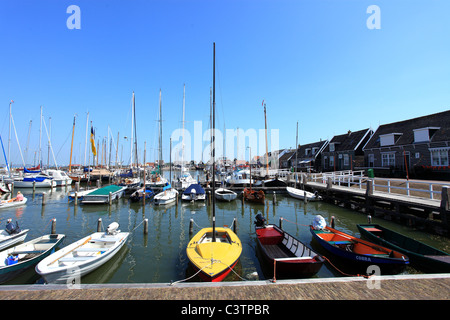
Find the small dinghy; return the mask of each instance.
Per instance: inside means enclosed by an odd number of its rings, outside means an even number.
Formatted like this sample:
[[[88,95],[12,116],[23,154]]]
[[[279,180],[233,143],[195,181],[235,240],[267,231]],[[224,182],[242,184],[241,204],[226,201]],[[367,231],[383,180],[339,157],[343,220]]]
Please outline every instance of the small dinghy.
[[[14,207],[24,205],[27,203],[27,198],[25,197],[24,196],[22,200],[17,200],[16,198],[7,200],[1,200],[0,203],[0,209],[2,209]]]
[[[326,250],[335,256],[344,260],[354,266],[366,270],[368,265],[377,265],[383,271],[394,274],[403,271],[405,267],[409,264],[409,258],[405,254],[350,235],[327,226],[323,217],[319,215],[314,218],[310,230],[314,239]]]
[[[172,203],[173,203],[177,200],[178,192],[176,189],[172,188],[170,184],[163,188],[163,191],[157,194],[154,198],[154,204],[157,205],[166,205]]]
[[[113,222],[108,227],[106,232],[96,232],[48,256],[37,265],[35,269],[38,274],[42,276],[47,283],[79,283],[79,279],[83,276],[95,270],[111,259],[122,247],[125,243],[130,233],[118,231],[119,223]]]
[[[150,188],[146,187],[141,188],[133,192],[130,196],[130,200],[133,202],[137,202],[141,201],[144,197],[145,195],[145,199],[146,199],[150,200],[155,194]],[[145,192],[144,189],[144,188],[145,188]]]
[[[62,244],[65,235],[61,234],[50,234],[39,237],[35,239],[0,252],[0,283],[3,283],[12,279],[32,267],[33,267],[46,257],[55,252],[56,248]]]
[[[298,189],[290,187],[286,187],[286,189],[289,195],[294,198],[302,200],[305,200],[305,196],[307,201],[315,201],[322,200],[322,198],[317,192],[317,191],[314,193],[303,190]]]
[[[5,230],[0,230],[0,250],[2,250],[11,246],[17,243],[24,241],[26,237],[29,230],[30,229],[21,230],[17,222],[16,222],[15,226],[10,218],[9,220],[8,218]]]
[[[231,190],[223,188],[220,188],[215,191],[215,197],[217,200],[224,201],[232,201],[236,199],[237,195],[237,193]]]
[[[272,224],[266,225],[264,217],[259,213],[255,218],[255,228],[259,247],[262,253],[263,262],[266,266],[267,270],[272,270],[271,275],[275,278],[299,278],[310,277],[316,274],[320,269],[324,263],[325,259],[297,239],[275,225]]]

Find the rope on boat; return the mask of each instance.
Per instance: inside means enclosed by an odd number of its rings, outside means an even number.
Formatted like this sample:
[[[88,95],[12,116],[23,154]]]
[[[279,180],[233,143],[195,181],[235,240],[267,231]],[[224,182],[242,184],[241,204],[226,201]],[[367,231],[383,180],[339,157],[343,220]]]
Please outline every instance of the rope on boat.
[[[309,227],[309,225],[301,224],[291,221],[285,218],[282,218],[284,222],[285,221],[301,226]]]
[[[144,218],[141,222],[141,223],[138,224],[134,229],[130,231],[130,233],[134,232],[140,225],[144,223],[145,219]]]

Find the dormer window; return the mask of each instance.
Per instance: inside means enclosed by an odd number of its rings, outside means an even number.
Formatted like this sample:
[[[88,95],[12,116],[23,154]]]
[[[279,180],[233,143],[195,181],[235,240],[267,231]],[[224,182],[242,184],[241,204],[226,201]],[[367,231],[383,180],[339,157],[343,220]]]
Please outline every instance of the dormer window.
[[[439,127],[424,127],[426,128],[415,129],[413,130],[414,134],[414,141],[415,143],[420,142],[429,142],[434,134],[434,133],[440,129]]]
[[[334,152],[335,150],[335,144],[334,143],[330,143],[329,146],[329,150],[330,152]]]
[[[380,135],[380,146],[390,146],[395,144],[402,134],[403,133],[392,133],[388,134]]]

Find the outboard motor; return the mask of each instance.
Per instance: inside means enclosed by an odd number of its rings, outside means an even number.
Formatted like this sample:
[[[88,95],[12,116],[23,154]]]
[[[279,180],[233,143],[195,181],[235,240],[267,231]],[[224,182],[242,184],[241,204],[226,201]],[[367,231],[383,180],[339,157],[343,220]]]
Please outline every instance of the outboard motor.
[[[255,218],[257,220],[254,222],[257,227],[265,227],[266,221],[266,220],[261,213],[258,213]]]
[[[111,223],[109,226],[108,226],[106,230],[106,234],[110,235],[114,235],[120,232],[120,230],[118,230],[119,226],[120,225],[116,222]]]
[[[7,234],[13,235],[11,234],[16,234],[21,232],[21,230],[19,226],[17,220],[15,226],[12,222],[12,219],[8,219],[7,222],[5,230],[9,233]]]

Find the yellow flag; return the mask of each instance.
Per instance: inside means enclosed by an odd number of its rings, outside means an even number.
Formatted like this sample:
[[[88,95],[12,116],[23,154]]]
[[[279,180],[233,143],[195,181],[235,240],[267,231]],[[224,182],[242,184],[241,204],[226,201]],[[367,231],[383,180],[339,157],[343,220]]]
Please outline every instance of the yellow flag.
[[[91,135],[90,137],[92,152],[95,157],[97,154],[96,148],[95,145],[95,137],[93,128],[91,125]]]

